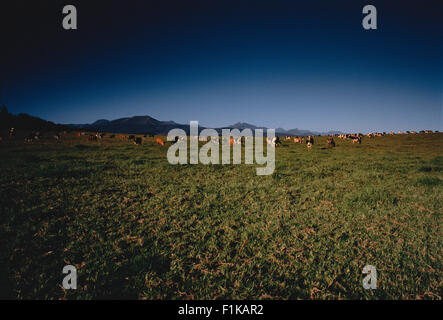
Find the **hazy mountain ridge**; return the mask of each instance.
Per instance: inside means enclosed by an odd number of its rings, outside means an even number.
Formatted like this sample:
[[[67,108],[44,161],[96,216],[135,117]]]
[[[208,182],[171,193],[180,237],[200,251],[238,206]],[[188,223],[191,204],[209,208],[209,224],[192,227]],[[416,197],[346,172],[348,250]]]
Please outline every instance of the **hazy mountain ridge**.
[[[189,125],[181,124],[171,121],[161,121],[146,115],[147,116],[138,116],[121,118],[113,120],[100,119],[91,124],[69,124],[69,126],[88,130],[106,132],[140,134],[158,134],[165,135],[172,129],[177,128],[182,129],[189,135]],[[320,132],[295,128],[295,129],[286,130],[282,128],[276,128],[276,135],[281,136],[302,136],[328,134],[340,134],[340,131],[336,131]],[[244,122],[238,122],[234,124],[218,128],[214,128],[220,135],[223,129],[238,129],[240,130],[249,129],[253,130],[258,129],[267,129],[266,127],[258,126]],[[199,132],[207,127],[199,127]]]
[[[189,125],[183,125],[176,123],[173,121],[160,121],[149,116],[136,116],[132,117],[128,117],[112,120],[100,119],[91,124],[69,124],[69,126],[93,131],[108,132],[121,133],[144,134],[167,134],[172,129],[177,128],[185,130],[189,135]]]

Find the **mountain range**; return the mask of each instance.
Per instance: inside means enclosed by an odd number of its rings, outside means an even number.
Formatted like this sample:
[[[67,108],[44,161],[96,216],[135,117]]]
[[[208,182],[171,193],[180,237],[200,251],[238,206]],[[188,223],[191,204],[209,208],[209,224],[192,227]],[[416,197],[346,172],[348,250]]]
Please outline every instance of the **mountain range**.
[[[146,115],[147,116],[138,116],[121,118],[113,120],[100,119],[90,124],[68,124],[68,126],[86,130],[104,132],[140,134],[158,134],[165,135],[172,129],[177,128],[182,129],[189,135],[189,125],[181,124],[171,121],[161,121]],[[320,132],[295,128],[295,129],[286,130],[282,128],[276,128],[276,135],[281,136],[302,136],[328,134],[340,134],[343,132],[337,131]],[[265,127],[242,122],[238,122],[224,127],[214,128],[220,135],[223,128],[224,129],[237,129],[242,130],[248,128],[252,130],[259,129],[268,129]],[[199,132],[206,128],[199,126],[199,127]]]

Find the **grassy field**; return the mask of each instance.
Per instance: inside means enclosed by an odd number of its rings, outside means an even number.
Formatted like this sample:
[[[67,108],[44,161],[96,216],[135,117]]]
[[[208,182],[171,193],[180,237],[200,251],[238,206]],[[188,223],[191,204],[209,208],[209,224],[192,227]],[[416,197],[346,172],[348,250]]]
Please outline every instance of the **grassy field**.
[[[254,165],[170,165],[166,158],[167,146],[157,146],[152,138],[139,147],[127,141],[106,137],[99,143],[69,133],[58,143],[48,138],[27,145],[20,139],[0,142],[1,169],[0,200],[1,289],[3,297],[26,299],[81,299],[104,298],[169,299],[442,299],[442,234],[443,134],[398,135],[363,139],[361,146],[336,138],[337,148],[326,149],[326,137],[317,137],[313,148],[309,153],[305,145],[283,142],[283,146],[276,149],[276,168],[273,175],[257,177]],[[78,289],[65,291],[62,287],[62,269],[68,263],[78,268]],[[362,289],[362,268],[368,264],[376,266],[378,274],[377,290]]]

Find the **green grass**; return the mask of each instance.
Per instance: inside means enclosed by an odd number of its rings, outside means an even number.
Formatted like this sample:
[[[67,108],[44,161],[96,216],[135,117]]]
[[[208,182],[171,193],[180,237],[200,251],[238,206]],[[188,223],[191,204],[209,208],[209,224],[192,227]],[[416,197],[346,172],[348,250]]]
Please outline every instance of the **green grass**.
[[[443,134],[413,136],[389,136],[365,139],[360,146],[338,139],[336,149],[326,149],[326,137],[317,138],[312,150],[285,141],[276,151],[276,168],[273,175],[257,177],[254,165],[170,165],[166,158],[167,147],[156,146],[152,139],[139,146],[117,139],[106,138],[100,142],[89,142],[86,137],[66,136],[60,144],[47,139],[26,145],[20,140],[0,143],[0,203],[1,287],[3,297],[26,299],[81,299],[106,298],[169,299],[442,299],[442,224]],[[62,267],[73,263],[78,269],[78,290],[62,290]],[[379,289],[366,291],[362,287],[362,268],[369,263],[377,267]]]

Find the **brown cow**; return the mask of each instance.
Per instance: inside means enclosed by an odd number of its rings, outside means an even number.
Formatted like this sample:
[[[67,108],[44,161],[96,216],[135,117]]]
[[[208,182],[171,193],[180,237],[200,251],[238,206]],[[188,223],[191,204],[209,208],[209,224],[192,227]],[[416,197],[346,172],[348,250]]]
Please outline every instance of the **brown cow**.
[[[161,138],[157,138],[156,141],[156,143],[162,146],[164,146],[164,142]]]
[[[328,147],[335,147],[335,142],[333,138],[331,137],[329,137],[327,141]]]
[[[352,143],[355,144],[356,143],[361,144],[361,137],[356,137],[355,139],[355,136],[352,140]]]
[[[308,136],[306,140],[308,150],[310,150],[313,144],[314,144],[314,140],[312,136]]]

